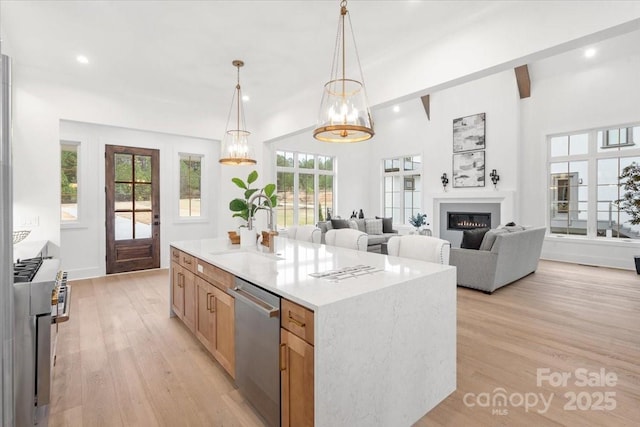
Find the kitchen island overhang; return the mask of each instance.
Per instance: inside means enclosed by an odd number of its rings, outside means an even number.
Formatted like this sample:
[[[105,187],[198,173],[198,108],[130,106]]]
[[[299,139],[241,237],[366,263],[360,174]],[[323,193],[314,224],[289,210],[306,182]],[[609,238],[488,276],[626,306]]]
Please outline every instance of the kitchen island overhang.
[[[276,253],[263,253],[259,248],[241,248],[225,239],[210,239],[174,242],[172,246],[278,295],[313,310],[315,314],[314,380],[315,426],[362,426],[411,425],[455,390],[456,386],[456,272],[454,267],[280,238],[276,238]],[[345,275],[329,278],[312,276],[333,271],[346,271]]]

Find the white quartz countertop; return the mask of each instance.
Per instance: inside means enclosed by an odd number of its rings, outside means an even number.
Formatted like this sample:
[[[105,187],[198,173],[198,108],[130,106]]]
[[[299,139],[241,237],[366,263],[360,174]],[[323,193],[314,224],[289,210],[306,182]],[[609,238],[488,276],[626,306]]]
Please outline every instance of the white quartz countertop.
[[[249,248],[232,245],[227,238],[208,239],[172,242],[172,246],[229,272],[276,294],[314,310],[324,306],[372,292],[400,285],[407,281],[424,277],[425,286],[429,286],[428,276],[455,268],[450,266],[335,247],[298,241],[277,237],[275,253],[268,253],[261,245],[256,248]],[[320,273],[359,265],[373,267],[373,273],[337,280],[313,277],[311,273]]]

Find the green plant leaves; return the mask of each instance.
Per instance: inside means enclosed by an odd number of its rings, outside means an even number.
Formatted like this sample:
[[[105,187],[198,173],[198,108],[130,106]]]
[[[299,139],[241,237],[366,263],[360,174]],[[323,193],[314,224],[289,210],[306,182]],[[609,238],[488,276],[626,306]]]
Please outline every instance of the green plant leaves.
[[[232,178],[232,182],[236,184],[239,187],[243,189],[247,189],[247,185],[239,178]]]
[[[258,191],[258,189],[247,189],[244,193],[244,198],[248,200],[254,193]]]
[[[275,184],[271,183],[269,184],[267,184],[264,188],[264,194],[268,197],[270,198],[273,194],[276,188]]]
[[[229,208],[233,213],[232,217],[238,217],[248,221],[249,217],[253,217],[258,209],[268,209],[268,204],[265,200],[259,205],[253,203],[249,206],[249,199],[259,191],[262,191],[272,204],[274,208],[277,204],[276,184],[268,184],[262,189],[254,188],[250,188],[250,185],[258,179],[258,175],[257,171],[252,171],[248,176],[246,182],[239,178],[232,178],[232,182],[238,187],[244,190],[244,200],[240,198],[233,199],[229,204]]]
[[[247,204],[244,200],[236,198],[232,200],[229,204],[229,209],[234,212],[238,212],[248,209]]]

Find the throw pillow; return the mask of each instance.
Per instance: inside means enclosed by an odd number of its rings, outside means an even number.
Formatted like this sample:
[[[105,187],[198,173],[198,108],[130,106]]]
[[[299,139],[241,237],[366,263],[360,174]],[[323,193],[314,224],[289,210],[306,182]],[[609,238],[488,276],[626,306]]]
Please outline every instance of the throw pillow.
[[[490,251],[494,244],[498,235],[507,233],[508,231],[504,229],[492,229],[487,231],[485,235],[479,248],[479,250]]]
[[[382,235],[383,233],[383,224],[381,219],[365,219],[366,233],[372,235]]]
[[[393,233],[393,231],[392,218],[384,218],[376,216],[376,219],[380,219],[382,220],[383,228],[383,233]]]
[[[356,221],[354,220],[350,220],[349,223],[349,228],[353,229],[358,230],[358,225]]]
[[[365,219],[356,219],[352,220],[355,221],[357,225],[359,231],[363,232],[367,232],[366,231]]]
[[[476,228],[478,229],[466,230],[463,231],[463,237],[461,245],[461,248],[478,250],[481,244],[485,234],[489,231],[489,228]]]
[[[335,229],[350,228],[348,220],[342,219],[331,219],[331,224],[333,229]]]

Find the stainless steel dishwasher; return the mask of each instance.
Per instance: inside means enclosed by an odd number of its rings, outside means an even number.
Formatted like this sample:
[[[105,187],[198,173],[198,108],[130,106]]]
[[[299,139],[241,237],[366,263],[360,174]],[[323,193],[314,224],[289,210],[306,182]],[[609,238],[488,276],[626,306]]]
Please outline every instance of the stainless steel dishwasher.
[[[252,284],[236,277],[234,289],[228,289],[228,293],[235,298],[235,345],[236,367],[236,383],[243,395],[265,419],[269,426],[275,427],[280,425],[280,373],[279,369],[280,313],[280,301],[279,297]]]

